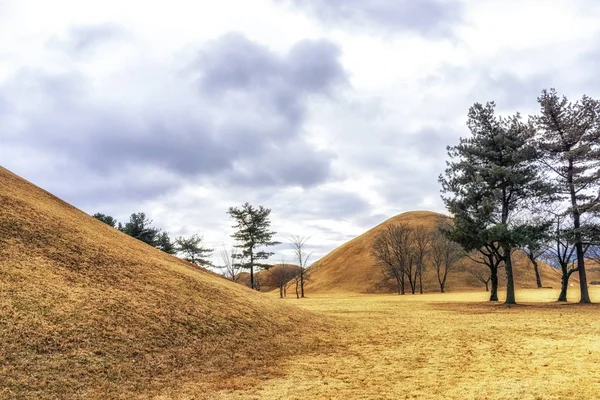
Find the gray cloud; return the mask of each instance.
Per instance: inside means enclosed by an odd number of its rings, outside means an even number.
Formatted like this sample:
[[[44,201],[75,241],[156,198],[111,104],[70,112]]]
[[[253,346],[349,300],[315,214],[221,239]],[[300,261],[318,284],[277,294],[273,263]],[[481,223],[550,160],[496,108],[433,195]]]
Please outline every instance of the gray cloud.
[[[452,27],[461,21],[462,7],[459,2],[450,0],[374,0],[370,1],[358,0],[281,0],[294,5],[312,14],[324,22],[329,23],[333,22],[340,23],[353,27],[358,25],[376,30],[401,31],[407,31],[429,36],[451,35]]]
[[[95,50],[101,45],[111,41],[120,39],[125,37],[125,31],[117,25],[111,24],[99,24],[101,25],[83,26],[75,26],[70,28],[66,36],[61,38],[55,37],[48,42],[49,47],[60,49],[72,54],[86,54]]]
[[[115,194],[114,180],[101,178],[126,173],[134,174],[130,183],[119,183],[123,195],[134,191],[152,196],[174,186],[163,183],[141,182],[135,174],[162,172],[181,178],[203,177],[217,180],[226,184],[258,187],[298,185],[308,187],[324,182],[330,175],[331,153],[316,150],[299,134],[303,128],[307,103],[312,95],[327,95],[336,84],[346,82],[345,73],[339,63],[339,49],[333,43],[325,41],[303,41],[294,46],[287,55],[279,55],[237,34],[229,34],[212,42],[201,49],[199,58],[185,74],[154,77],[176,85],[181,91],[175,91],[180,98],[171,98],[169,93],[144,107],[124,107],[102,100],[86,76],[76,71],[50,73],[43,70],[22,70],[0,86],[0,122],[5,127],[0,134],[5,144],[29,153],[37,151],[49,153],[68,165],[66,169],[94,176],[95,187],[80,186],[78,197],[97,199],[99,194]],[[87,39],[100,35],[100,31],[92,30]],[[193,88],[195,82],[201,86],[196,92],[184,88]],[[98,182],[105,182],[105,186],[97,187]]]

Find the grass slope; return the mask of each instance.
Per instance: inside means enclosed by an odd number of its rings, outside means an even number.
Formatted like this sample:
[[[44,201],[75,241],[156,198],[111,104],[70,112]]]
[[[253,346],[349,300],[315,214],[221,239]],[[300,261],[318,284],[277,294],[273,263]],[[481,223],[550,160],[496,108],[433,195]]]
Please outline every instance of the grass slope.
[[[415,211],[401,214],[393,217],[337,248],[315,263],[311,268],[309,281],[307,285],[307,292],[325,292],[332,291],[365,293],[372,292],[394,292],[393,282],[383,280],[381,269],[371,255],[372,244],[379,233],[388,225],[403,222],[415,225],[421,224],[433,230],[438,220],[444,215],[428,211]],[[466,264],[449,273],[446,286],[446,290],[467,290],[484,288],[483,284],[470,274],[465,268]],[[515,280],[517,287],[526,288],[536,288],[535,276],[533,268],[523,253],[516,253],[514,258],[515,264]],[[541,264],[542,283],[544,286],[559,287],[560,283],[560,276],[549,267]],[[435,272],[432,268],[427,268],[423,278],[424,290],[428,292],[440,291]],[[503,269],[500,273],[501,286],[504,282]]]
[[[303,332],[319,333],[323,320],[309,313],[232,283],[146,245],[106,225],[0,167],[0,338],[0,398],[144,398],[167,393],[167,399],[188,381],[194,381],[198,390],[213,390],[255,383],[273,374],[275,362],[300,350],[309,351],[317,343],[312,336],[299,334],[298,325],[302,321]]]

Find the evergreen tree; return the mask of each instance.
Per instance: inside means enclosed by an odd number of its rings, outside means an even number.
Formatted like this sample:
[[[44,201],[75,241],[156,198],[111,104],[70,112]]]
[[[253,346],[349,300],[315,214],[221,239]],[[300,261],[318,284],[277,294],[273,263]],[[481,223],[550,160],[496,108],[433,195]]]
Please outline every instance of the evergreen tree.
[[[255,268],[260,268],[267,265],[256,262],[267,259],[275,253],[260,250],[261,248],[280,244],[272,239],[276,232],[269,230],[271,222],[269,218],[271,210],[262,206],[255,208],[247,202],[240,207],[230,207],[227,213],[236,222],[232,227],[236,229],[235,233],[230,236],[239,244],[234,245],[241,251],[233,256],[239,261],[235,264],[250,271],[250,282],[251,288],[255,288],[255,281],[254,272]]]
[[[129,222],[128,222],[123,226],[122,231],[128,235],[133,237],[150,245],[156,248],[157,242],[157,237],[159,233],[159,229],[152,227],[152,220],[148,220],[144,212],[131,214]]]
[[[469,109],[467,125],[471,133],[470,137],[461,139],[457,146],[447,148],[451,159],[445,172],[445,176],[441,176],[443,199],[448,209],[454,216],[456,220],[453,230],[457,231],[455,236],[463,236],[463,240],[454,240],[462,244],[466,251],[477,250],[487,243],[497,243],[495,256],[502,260],[506,269],[507,285],[506,304],[515,304],[514,283],[511,253],[514,248],[522,245],[524,228],[513,221],[514,215],[528,206],[531,199],[543,198],[548,190],[541,177],[540,171],[537,163],[539,156],[533,141],[534,131],[530,125],[522,122],[519,114],[506,118],[495,116],[495,103],[489,102],[485,106],[477,103]],[[478,226],[477,231],[481,236],[475,238],[472,232],[460,232],[461,229],[472,229],[474,225]]]
[[[572,234],[574,242],[581,293],[580,303],[590,303],[585,266],[584,235],[582,223],[582,216],[591,211],[598,211],[598,203],[600,196],[595,199],[597,189],[600,184],[600,102],[585,96],[574,104],[569,102],[566,97],[560,97],[555,90],[543,90],[538,100],[541,108],[540,115],[534,119],[538,130],[538,140],[539,146],[544,155],[544,166],[554,178],[555,192],[561,201],[565,201],[569,204],[567,212],[572,220]]]
[[[96,213],[91,216],[105,223],[114,228],[117,226],[117,221],[112,216],[106,215],[102,213]]]
[[[183,258],[189,262],[197,265],[206,267],[211,265],[210,260],[206,259],[213,253],[213,249],[204,247],[202,246],[203,236],[195,234],[188,238],[180,237],[176,239],[176,250],[183,254]]]
[[[167,232],[162,232],[157,235],[156,242],[156,247],[160,250],[168,254],[173,255],[177,253],[177,249],[174,243]]]

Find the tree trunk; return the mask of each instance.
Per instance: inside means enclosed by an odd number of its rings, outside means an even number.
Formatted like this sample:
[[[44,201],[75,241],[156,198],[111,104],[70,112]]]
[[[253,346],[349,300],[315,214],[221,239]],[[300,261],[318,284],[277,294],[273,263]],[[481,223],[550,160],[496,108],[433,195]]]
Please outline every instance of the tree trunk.
[[[255,289],[254,279],[253,268],[253,257],[251,253],[250,260],[250,279],[251,289]]]
[[[489,290],[489,281],[484,282],[485,284],[485,289],[487,293]]]
[[[573,220],[573,225],[575,233],[575,242],[577,257],[577,270],[579,271],[580,289],[581,294],[580,303],[591,303],[588,290],[586,273],[585,268],[584,253],[580,228],[580,213],[577,204],[576,192],[573,180],[573,171],[574,167],[572,158],[569,160],[567,179],[570,193],[572,210],[571,212]]]
[[[403,294],[401,291],[401,285],[399,277],[396,274],[396,284],[397,282],[396,286],[397,292],[398,295]]]
[[[557,301],[562,302],[567,302],[567,298],[568,282],[569,276],[567,275],[563,275],[561,279],[561,289],[560,294],[557,300]]]
[[[511,254],[511,249],[509,245],[504,248],[504,260],[506,272],[507,286],[506,291],[507,289],[505,304],[516,304],[514,283]]]
[[[445,286],[443,282],[442,284],[440,281],[440,291],[441,293],[445,293],[445,291],[444,286]]]
[[[297,281],[294,283],[296,283],[295,288],[297,299],[299,299],[300,298],[299,293],[299,280],[295,280]]]
[[[422,277],[422,270],[423,272],[422,265],[419,269],[419,288],[420,294],[423,294]]]
[[[403,273],[401,280],[401,294],[404,295],[405,293],[405,278]]]
[[[490,300],[488,301],[498,301],[498,271],[496,266],[491,272],[491,287]]]
[[[533,259],[530,261],[532,261],[536,277],[536,280],[537,288],[542,288],[542,284],[538,266],[538,264],[537,260]]]
[[[283,295],[283,285],[280,285],[280,298],[281,298],[285,297]]]
[[[301,271],[300,279],[301,293],[301,297],[303,298],[305,297],[304,288],[304,270]]]

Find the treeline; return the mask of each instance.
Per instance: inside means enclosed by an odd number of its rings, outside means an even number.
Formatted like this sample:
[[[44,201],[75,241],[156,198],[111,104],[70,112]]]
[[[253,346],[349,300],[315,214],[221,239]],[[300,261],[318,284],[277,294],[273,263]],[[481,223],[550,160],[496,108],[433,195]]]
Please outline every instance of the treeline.
[[[559,300],[566,301],[569,278],[574,273],[578,274],[582,304],[590,302],[586,270],[586,258],[598,257],[600,232],[600,102],[587,96],[573,103],[553,89],[543,91],[538,99],[540,111],[525,121],[519,113],[505,117],[496,115],[495,103],[475,104],[469,109],[467,125],[471,135],[461,139],[458,145],[448,147],[449,160],[445,172],[439,178],[442,188],[442,198],[448,210],[454,217],[452,226],[446,230],[446,235],[469,253],[479,253],[480,259],[489,269],[492,286],[491,300],[497,300],[498,268],[503,267],[506,273],[506,304],[516,303],[512,256],[516,249],[524,250],[536,268],[538,286],[542,286],[537,271],[537,260],[541,259],[561,271],[562,285]]]
[[[93,217],[130,236],[171,255],[180,255],[189,262],[199,266],[211,266],[209,258],[215,249],[213,249],[202,246],[203,236],[196,234],[186,238],[182,236],[172,239],[168,233],[152,226],[153,221],[149,219],[144,212],[130,214],[130,220],[124,224],[121,223],[111,216],[100,213],[92,214]]]
[[[196,234],[189,237],[179,237],[172,239],[168,233],[153,226],[153,222],[142,212],[131,214],[129,221],[123,224],[111,216],[100,213],[92,214],[93,217],[128,235],[169,254],[180,256],[189,262],[199,266],[218,268],[225,277],[235,282],[239,281],[242,270],[248,270],[250,278],[249,286],[253,289],[260,290],[260,283],[255,278],[255,272],[261,269],[269,269],[271,265],[264,262],[275,254],[266,248],[282,243],[272,239],[276,233],[270,230],[271,223],[270,218],[271,210],[262,206],[255,207],[246,202],[240,207],[230,207],[227,213],[234,222],[234,233],[230,235],[236,242],[231,250],[223,249],[219,252],[220,264],[213,263],[210,258],[215,249],[203,246],[203,236]],[[306,253],[305,248],[308,237],[294,236],[288,239],[294,253],[294,257],[298,265],[293,268],[282,268],[272,275],[280,289],[280,294],[282,298],[286,295],[288,285],[292,279],[295,283],[297,298],[305,297],[305,284],[307,277],[308,261],[311,255]]]
[[[372,254],[388,277],[396,282],[398,293],[404,294],[406,284],[414,295],[417,287],[422,294],[422,278],[426,261],[435,268],[442,293],[447,276],[464,257],[470,259],[472,265],[483,264],[487,272],[473,266],[468,271],[491,289],[490,301],[498,301],[498,271],[503,268],[506,274],[506,304],[516,303],[513,270],[514,251],[523,251],[534,266],[538,288],[542,286],[538,260],[545,262],[561,273],[561,290],[558,301],[566,301],[570,275],[578,273],[582,303],[590,303],[586,270],[586,259],[600,259],[600,102],[585,95],[573,104],[552,89],[543,91],[538,100],[540,112],[524,121],[519,113],[505,117],[496,115],[495,103],[475,104],[469,109],[467,123],[471,136],[461,138],[458,145],[447,147],[449,159],[444,173],[439,178],[442,188],[442,198],[453,219],[442,219],[434,230],[407,224],[388,226],[376,239],[372,248]]]

